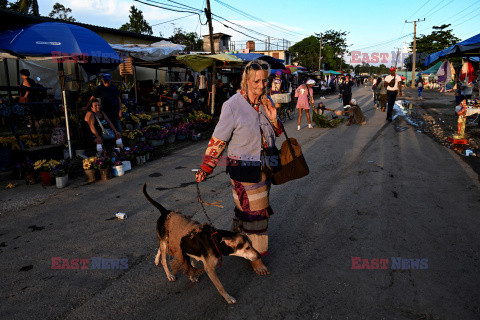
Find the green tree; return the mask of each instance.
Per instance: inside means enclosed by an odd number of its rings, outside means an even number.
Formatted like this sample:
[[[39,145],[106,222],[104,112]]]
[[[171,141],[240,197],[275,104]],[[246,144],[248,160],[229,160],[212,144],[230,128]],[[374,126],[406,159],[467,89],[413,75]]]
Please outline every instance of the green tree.
[[[67,8],[63,5],[57,2],[53,6],[53,8],[48,17],[55,18],[70,22],[75,22],[76,20],[72,17],[68,15],[73,11],[69,8]]]
[[[36,0],[18,0],[17,2],[13,3],[10,4],[10,9],[14,11],[26,14],[30,14],[34,15],[39,16],[39,10],[38,1]]]
[[[196,32],[191,32],[187,33],[185,32],[180,28],[176,28],[175,27],[173,36],[170,38],[173,43],[179,44],[187,46],[186,51],[202,51],[203,49],[203,39],[200,38]]]
[[[298,64],[307,68],[311,70],[318,70],[319,48],[319,42],[318,38],[312,35],[310,37],[302,39],[301,41],[290,47],[290,51],[292,52],[293,62],[297,62]]]
[[[8,1],[6,0],[0,0],[0,9],[7,9],[9,5]]]
[[[130,8],[129,22],[124,24],[120,27],[120,30],[128,31],[137,33],[142,34],[152,35],[153,33],[152,28],[144,18],[143,16],[143,12],[132,5]]]
[[[323,33],[322,46],[322,63],[325,69],[340,70],[340,65],[345,66],[345,61],[337,56],[343,56],[347,48],[347,41],[346,37],[348,32],[332,30],[328,30]],[[291,47],[290,50],[293,53],[294,57],[293,61],[299,63],[299,64],[312,70],[318,70],[319,54],[319,45],[320,35],[318,32],[315,36],[311,36],[302,40]]]
[[[426,57],[430,54],[444,49],[451,46],[460,41],[460,39],[453,34],[452,29],[447,29],[452,24],[444,24],[440,26],[432,26],[433,31],[429,35],[425,35],[421,34],[417,39],[416,44],[416,49],[417,55],[416,62],[416,66],[422,67]],[[405,61],[405,67],[409,70],[411,70],[413,62],[410,56]],[[411,48],[413,52],[413,40],[410,44],[410,48]]]

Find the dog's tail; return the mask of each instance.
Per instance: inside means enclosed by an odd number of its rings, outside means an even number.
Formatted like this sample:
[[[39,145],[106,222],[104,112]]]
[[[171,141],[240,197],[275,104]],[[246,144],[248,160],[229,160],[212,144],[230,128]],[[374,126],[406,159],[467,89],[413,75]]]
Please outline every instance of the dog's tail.
[[[144,195],[149,202],[156,207],[160,211],[162,215],[166,215],[166,214],[170,213],[170,211],[166,209],[160,204],[151,198],[148,194],[146,190],[146,184],[144,184],[142,190]]]

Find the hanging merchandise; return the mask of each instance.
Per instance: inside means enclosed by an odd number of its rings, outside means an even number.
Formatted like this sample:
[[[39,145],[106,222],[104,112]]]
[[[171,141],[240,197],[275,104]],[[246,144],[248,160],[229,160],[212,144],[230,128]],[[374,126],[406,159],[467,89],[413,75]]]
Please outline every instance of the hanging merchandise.
[[[465,61],[462,66],[460,78],[461,81],[464,81],[469,84],[476,79],[476,74],[474,69],[471,63],[467,61]]]

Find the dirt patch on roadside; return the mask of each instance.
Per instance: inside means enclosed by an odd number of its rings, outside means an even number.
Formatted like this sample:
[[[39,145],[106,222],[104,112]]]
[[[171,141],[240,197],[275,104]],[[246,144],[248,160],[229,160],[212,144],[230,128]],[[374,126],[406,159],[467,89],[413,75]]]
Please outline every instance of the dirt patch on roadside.
[[[448,148],[455,150],[479,175],[480,181],[480,126],[467,126],[465,136],[468,141],[468,145],[455,146],[447,139],[457,132],[457,117],[455,113],[455,98],[453,93],[441,93],[435,90],[423,90],[423,99],[417,99],[418,93],[416,89],[409,88],[404,90],[406,96],[402,99],[409,100],[413,105],[412,111],[410,117],[414,122],[418,124],[417,130],[419,130],[426,134],[436,141]],[[478,156],[474,157],[465,157],[466,150],[471,150]]]

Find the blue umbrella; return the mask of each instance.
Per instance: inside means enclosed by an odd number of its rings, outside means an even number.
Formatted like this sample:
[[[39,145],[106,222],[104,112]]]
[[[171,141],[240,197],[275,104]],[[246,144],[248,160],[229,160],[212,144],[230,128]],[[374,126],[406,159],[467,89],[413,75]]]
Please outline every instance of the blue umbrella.
[[[122,60],[109,44],[102,38],[91,30],[75,25],[57,22],[45,22],[33,25],[29,25],[11,30],[6,30],[0,34],[0,49],[17,56],[22,57],[49,57],[62,56],[75,57],[79,63],[86,63],[90,62],[94,63],[119,64]]]

